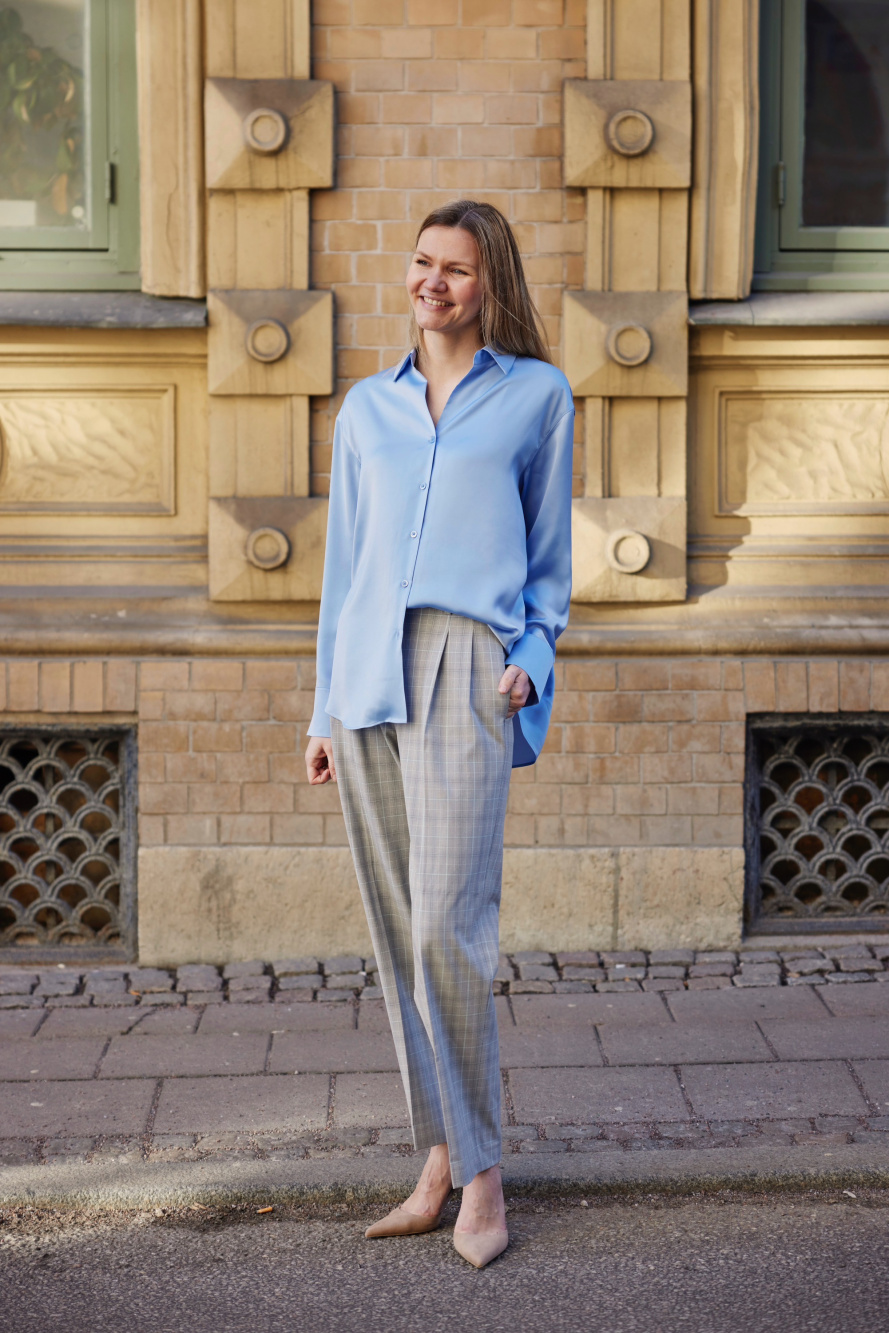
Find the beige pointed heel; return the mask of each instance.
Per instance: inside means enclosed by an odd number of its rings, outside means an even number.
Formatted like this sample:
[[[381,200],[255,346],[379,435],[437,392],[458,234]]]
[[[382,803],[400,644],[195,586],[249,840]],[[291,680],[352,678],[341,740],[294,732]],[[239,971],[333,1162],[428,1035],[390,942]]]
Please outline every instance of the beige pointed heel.
[[[478,1234],[454,1230],[453,1236],[453,1246],[464,1259],[480,1270],[505,1251],[509,1243],[509,1235],[507,1230]]]
[[[442,1213],[433,1217],[416,1215],[399,1206],[390,1212],[387,1216],[372,1224],[365,1231],[364,1235],[367,1239],[413,1235],[427,1233],[437,1229],[441,1224]]]

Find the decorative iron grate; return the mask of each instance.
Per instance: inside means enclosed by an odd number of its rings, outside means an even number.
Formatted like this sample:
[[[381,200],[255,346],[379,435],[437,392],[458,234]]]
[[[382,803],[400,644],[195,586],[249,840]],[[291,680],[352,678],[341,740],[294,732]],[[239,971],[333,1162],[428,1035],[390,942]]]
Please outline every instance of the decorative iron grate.
[[[747,925],[755,931],[889,929],[889,717],[864,716],[854,719],[760,718],[749,721],[746,811],[747,859]]]
[[[135,914],[134,888],[135,740],[132,730],[123,728],[78,732],[38,728],[0,733],[0,947],[28,952],[86,950],[88,954],[130,952]]]

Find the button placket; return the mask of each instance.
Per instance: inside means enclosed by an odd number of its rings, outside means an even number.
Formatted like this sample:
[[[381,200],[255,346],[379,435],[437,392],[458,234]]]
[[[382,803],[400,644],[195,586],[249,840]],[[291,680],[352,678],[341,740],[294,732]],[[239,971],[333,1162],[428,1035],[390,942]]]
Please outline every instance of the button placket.
[[[401,587],[410,588],[417,563],[417,554],[420,548],[420,534],[423,529],[423,522],[427,508],[427,493],[429,489],[429,480],[420,482],[420,491],[424,492],[420,505],[420,518],[416,528],[411,529],[411,541],[416,540],[417,545],[413,550],[411,561],[411,567],[408,572],[409,578],[401,580]],[[437,442],[437,435],[429,435],[426,442],[432,445],[432,458],[429,462],[429,476],[432,476],[432,465],[435,460],[435,446]]]
[[[422,530],[428,496],[429,478],[419,483],[419,489],[421,493],[420,513],[416,528],[411,530],[409,539],[416,542],[411,559],[409,573],[409,579],[402,581],[402,588],[408,587],[413,578],[419,547],[419,537]],[[437,434],[427,436],[427,442],[433,445],[432,455],[429,464],[429,474],[430,478],[435,455],[435,447],[437,443]]]

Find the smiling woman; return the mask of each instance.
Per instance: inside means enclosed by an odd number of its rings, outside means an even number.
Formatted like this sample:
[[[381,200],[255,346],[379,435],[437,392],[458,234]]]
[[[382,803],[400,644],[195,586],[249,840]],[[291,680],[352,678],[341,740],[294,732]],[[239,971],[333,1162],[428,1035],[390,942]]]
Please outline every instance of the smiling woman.
[[[406,279],[414,346],[398,365],[352,388],[337,419],[318,645],[318,686],[306,760],[310,783],[337,781],[403,1076],[416,1147],[431,1149],[421,1180],[406,1204],[369,1229],[368,1237],[432,1231],[453,1186],[465,1187],[453,1243],[478,1268],[502,1252],[508,1242],[500,1177],[501,1125],[499,1058],[492,981],[496,970],[504,820],[511,767],[535,763],[546,736],[552,706],[555,642],[567,622],[570,588],[570,540],[573,404],[566,378],[550,364],[510,226],[493,206],[462,200],[430,214],[422,225]]]

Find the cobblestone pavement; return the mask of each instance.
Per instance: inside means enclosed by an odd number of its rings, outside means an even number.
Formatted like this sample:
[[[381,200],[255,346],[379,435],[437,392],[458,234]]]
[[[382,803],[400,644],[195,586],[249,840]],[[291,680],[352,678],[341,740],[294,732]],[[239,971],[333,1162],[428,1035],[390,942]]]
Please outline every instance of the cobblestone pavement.
[[[501,956],[495,983],[496,994],[607,993],[658,992],[862,982],[889,982],[889,944],[857,942],[829,946],[770,949],[747,946],[738,951],[699,951],[684,949],[653,951],[555,952],[531,951]],[[331,958],[291,958],[269,963],[257,960],[229,964],[222,969],[206,964],[192,964],[173,969],[130,967],[0,966],[0,1009],[205,1005],[218,1003],[329,1002],[381,998],[375,959],[344,955]]]
[[[847,984],[851,981],[889,981],[889,944],[855,942],[810,948],[677,949],[613,952],[549,953],[542,950],[501,955],[494,987],[497,994],[631,993],[640,990],[716,990],[731,987]],[[382,998],[375,959],[343,954],[335,958],[283,958],[276,962],[231,962],[223,968],[197,963],[173,969],[120,966],[88,969],[63,966],[0,966],[0,1009],[75,1009],[145,1005],[261,1004],[274,1000],[286,1003]]]
[[[498,975],[505,1151],[512,1154],[584,1154],[776,1145],[863,1143],[889,1146],[889,984],[889,945],[852,943],[835,948],[651,953],[519,954],[503,959]],[[343,957],[159,969],[0,968],[0,1163],[187,1161],[235,1153],[256,1158],[377,1157],[411,1154],[401,1083],[372,959]]]

